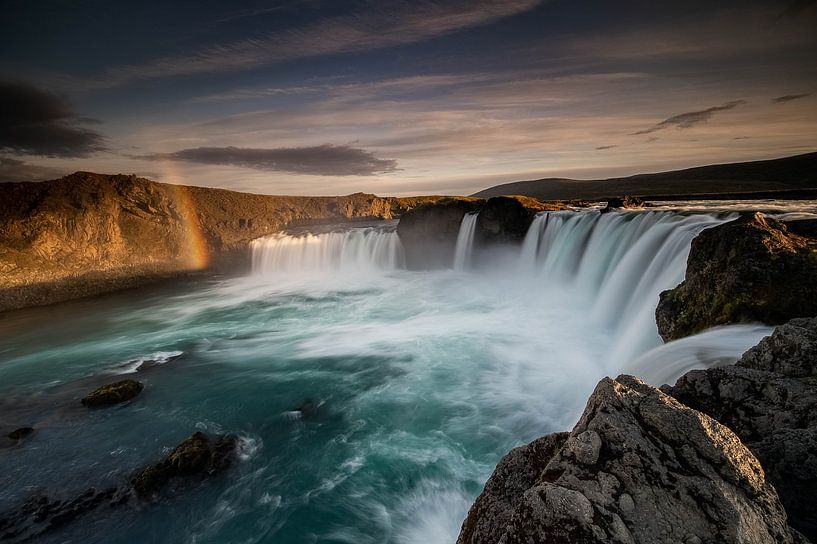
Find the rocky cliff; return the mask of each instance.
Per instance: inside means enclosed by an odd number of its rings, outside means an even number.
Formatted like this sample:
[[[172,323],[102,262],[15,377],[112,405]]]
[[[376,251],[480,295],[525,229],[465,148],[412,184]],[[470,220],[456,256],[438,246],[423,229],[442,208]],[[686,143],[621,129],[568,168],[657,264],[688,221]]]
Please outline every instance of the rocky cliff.
[[[133,176],[79,172],[61,179],[39,183],[0,183],[0,310],[58,301],[136,285],[159,278],[177,276],[224,263],[251,240],[283,229],[290,225],[321,221],[334,222],[364,219],[391,219],[422,202],[438,200],[434,197],[410,198],[383,198],[363,193],[340,197],[285,197],[248,194],[224,190],[164,184]]]
[[[684,281],[677,287],[661,294],[656,313],[656,319],[661,337],[668,341],[690,335],[713,326],[741,322],[760,322],[773,325],[781,324],[792,318],[817,315],[817,240],[814,236],[814,221],[784,223],[756,212],[704,231],[693,240]]]

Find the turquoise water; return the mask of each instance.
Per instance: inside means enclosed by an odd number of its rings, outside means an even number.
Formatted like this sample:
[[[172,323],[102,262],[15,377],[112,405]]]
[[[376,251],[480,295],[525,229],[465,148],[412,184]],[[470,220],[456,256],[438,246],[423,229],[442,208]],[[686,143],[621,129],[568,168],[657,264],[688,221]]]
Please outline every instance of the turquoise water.
[[[385,267],[315,265],[287,274],[261,270],[244,278],[214,278],[193,284],[142,291],[2,315],[0,322],[0,421],[4,428],[32,424],[38,431],[20,446],[0,450],[0,513],[40,490],[64,499],[91,486],[100,488],[126,481],[136,468],[158,460],[193,431],[237,433],[241,438],[240,460],[224,475],[165,496],[156,504],[97,511],[45,537],[46,542],[454,543],[466,511],[501,456],[511,448],[547,433],[572,427],[599,378],[624,370],[617,349],[632,355],[647,352],[661,343],[653,330],[638,336],[638,342],[622,342],[622,324],[597,307],[608,275],[613,290],[639,289],[636,299],[654,308],[656,292],[674,285],[682,272],[647,275],[656,266],[675,266],[686,254],[689,239],[710,220],[660,217],[662,242],[641,243],[618,233],[613,239],[634,246],[633,258],[645,259],[645,275],[628,288],[612,274],[582,274],[583,266],[630,267],[625,247],[616,258],[605,252],[602,265],[589,258],[573,274],[584,282],[548,281],[538,273],[523,273],[507,254],[486,270],[414,272]],[[131,403],[105,410],[85,411],[77,400],[96,384],[129,376],[145,382],[145,391]],[[643,234],[651,230],[628,219],[607,226]],[[295,410],[309,400],[319,408],[307,417]],[[167,361],[145,370],[135,370],[141,360]]]

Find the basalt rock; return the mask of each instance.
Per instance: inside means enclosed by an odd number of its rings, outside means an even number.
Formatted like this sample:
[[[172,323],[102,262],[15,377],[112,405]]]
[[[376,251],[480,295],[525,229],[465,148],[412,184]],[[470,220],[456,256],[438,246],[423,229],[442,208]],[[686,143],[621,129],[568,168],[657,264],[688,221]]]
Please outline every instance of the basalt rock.
[[[774,485],[788,514],[791,525],[813,541],[817,541],[817,514],[813,502],[817,488],[817,318],[793,320],[775,329],[773,334],[748,351],[734,366],[692,371],[680,378],[675,385],[663,389],[685,404],[707,414],[733,430],[760,461],[770,482]]]
[[[94,408],[115,405],[135,398],[143,390],[143,384],[135,380],[123,380],[115,383],[105,385],[96,389],[80,400],[85,407]]]
[[[412,269],[431,269],[452,267],[455,248],[461,223],[465,214],[481,210],[484,200],[471,198],[447,198],[431,204],[421,205],[403,214],[398,224],[397,231],[404,249],[407,266]]]
[[[704,414],[683,405],[670,396],[630,376],[620,376],[615,380],[607,378],[598,383],[579,422],[568,436],[551,435],[510,453],[499,465],[465,520],[458,544],[583,544],[602,543],[653,544],[794,543],[799,538],[787,525],[786,514],[773,487],[766,480],[759,462],[732,431]]]
[[[609,198],[606,201],[607,203],[605,208],[601,210],[603,213],[622,208],[627,209],[643,208],[646,205],[644,200],[636,196],[624,195],[625,196]]]
[[[717,325],[742,322],[760,322],[773,325],[781,324],[793,318],[817,315],[817,239],[796,234],[784,223],[756,212],[704,231],[693,240],[687,266],[685,280],[676,288],[662,293],[656,312],[656,319],[661,337],[667,341],[684,337]],[[808,232],[808,225],[803,225],[794,229],[803,233]]]
[[[21,440],[31,435],[35,430],[31,427],[21,427],[8,433],[7,437],[13,440]]]
[[[516,196],[503,196],[490,198],[481,209],[477,218],[475,237],[478,243],[484,244],[499,243],[518,243],[523,240],[537,212],[564,209],[563,205],[555,203],[544,203],[530,197]]]

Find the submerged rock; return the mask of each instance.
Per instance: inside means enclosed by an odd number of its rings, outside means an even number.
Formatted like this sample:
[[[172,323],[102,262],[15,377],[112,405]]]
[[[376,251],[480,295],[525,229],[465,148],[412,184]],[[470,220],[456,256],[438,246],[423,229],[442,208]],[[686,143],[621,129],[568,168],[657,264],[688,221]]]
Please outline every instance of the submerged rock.
[[[177,446],[162,462],[147,466],[130,483],[138,495],[143,496],[155,494],[172,479],[180,476],[201,475],[211,475],[226,470],[235,458],[237,452],[238,438],[232,435],[220,436],[211,449],[210,441],[207,436],[200,432],[196,432]]]
[[[792,318],[817,315],[817,239],[794,234],[783,222],[755,213],[704,231],[693,240],[684,281],[674,289],[662,293],[656,312],[656,320],[660,334],[665,341],[681,338],[717,325],[742,322],[760,322],[772,325],[781,324]]]
[[[8,433],[7,437],[13,440],[21,440],[31,435],[35,430],[31,427],[21,427],[15,430]]]
[[[791,320],[750,350],[733,366],[688,372],[672,387],[664,387],[665,391],[684,403],[707,414],[733,430],[760,461],[770,482],[774,485],[789,516],[790,524],[813,541],[817,541],[817,514],[813,502],[817,489],[817,318]]]
[[[143,383],[129,379],[102,386],[96,389],[81,399],[81,403],[85,406],[90,407],[97,407],[108,406],[121,403],[135,398],[143,389]]]
[[[786,514],[773,487],[767,481],[757,460],[732,431],[716,421],[635,378],[622,375],[615,380],[606,378],[597,385],[578,424],[566,438],[562,435],[551,435],[510,453],[502,461],[466,517],[458,544],[662,543],[785,543],[798,542],[786,523]]]

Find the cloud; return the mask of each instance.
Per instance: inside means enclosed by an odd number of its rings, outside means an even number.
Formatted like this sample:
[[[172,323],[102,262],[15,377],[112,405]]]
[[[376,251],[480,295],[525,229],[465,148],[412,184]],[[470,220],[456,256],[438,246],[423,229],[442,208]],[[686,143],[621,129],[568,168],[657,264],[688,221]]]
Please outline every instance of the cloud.
[[[704,110],[683,113],[671,117],[649,128],[631,134],[634,135],[642,135],[649,134],[672,127],[676,127],[681,129],[690,128],[696,125],[707,122],[715,113],[730,110],[747,103],[744,99],[725,103],[720,106],[711,107]]]
[[[805,94],[786,95],[774,98],[772,101],[774,103],[785,103],[796,100],[808,97],[812,95],[812,93],[803,93]]]
[[[8,157],[0,157],[0,182],[39,181],[58,178],[66,174],[68,171],[55,168],[31,164],[21,160]]]
[[[525,12],[539,5],[543,0],[459,0],[442,2],[438,0],[380,0],[368,4],[365,10],[286,30],[273,32],[240,41],[209,46],[192,53],[162,57],[142,64],[127,65],[109,69],[101,77],[86,85],[100,88],[109,87],[140,80],[187,75],[241,71],[298,59],[333,54],[366,51],[419,42],[461,30],[491,23],[499,19]]]
[[[599,146],[594,149],[598,150],[607,150],[612,149],[617,147],[617,145],[606,145],[602,146]]]
[[[0,151],[54,157],[83,157],[105,149],[104,139],[98,132],[77,125],[87,123],[87,119],[78,117],[66,100],[56,95],[22,83],[1,82],[0,87]]]
[[[379,159],[366,150],[345,146],[322,145],[320,146],[266,149],[229,147],[203,147],[184,149],[175,152],[133,156],[131,158],[147,160],[165,160],[180,161],[214,165],[234,166],[269,171],[330,176],[364,176],[394,172],[397,168],[397,161],[392,159]]]

